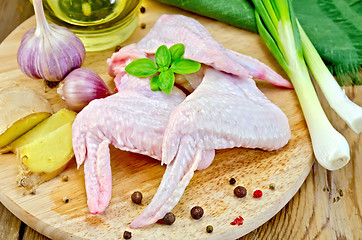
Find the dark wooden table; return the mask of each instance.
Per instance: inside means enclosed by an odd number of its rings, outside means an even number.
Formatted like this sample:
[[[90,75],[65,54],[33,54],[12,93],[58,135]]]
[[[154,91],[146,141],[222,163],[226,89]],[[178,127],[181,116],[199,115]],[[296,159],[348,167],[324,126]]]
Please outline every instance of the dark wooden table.
[[[358,135],[348,128],[345,123],[341,120],[327,104],[323,98],[321,98],[323,105],[328,116],[335,128],[345,136],[350,145],[351,151],[351,161],[347,166],[339,170],[332,172],[326,170],[316,163],[305,182],[294,197],[276,216],[260,227],[242,238],[243,240],[250,239],[345,239],[362,239],[362,217],[361,213],[362,205],[362,194],[359,188],[362,183],[362,150],[361,152],[362,141],[361,134]],[[0,0],[0,42],[19,24],[33,14],[32,6],[27,0]],[[49,239],[33,230],[17,218],[0,203],[0,239],[7,239],[11,240],[20,239]],[[356,103],[362,106],[362,86],[356,87],[345,87],[346,94]]]

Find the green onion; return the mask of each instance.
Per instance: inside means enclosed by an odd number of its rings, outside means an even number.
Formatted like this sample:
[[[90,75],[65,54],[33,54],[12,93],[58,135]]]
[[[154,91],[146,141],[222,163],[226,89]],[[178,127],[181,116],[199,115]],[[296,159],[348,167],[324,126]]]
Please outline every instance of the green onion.
[[[347,164],[350,158],[348,143],[344,137],[334,129],[325,114],[320,103],[309,74],[303,55],[303,51],[301,39],[297,24],[297,20],[293,12],[290,0],[253,0],[256,11],[256,20],[259,33],[262,38],[279,63],[288,75],[294,87],[307,123],[312,142],[315,157],[320,164],[329,170],[335,170],[340,168]]]
[[[347,124],[350,128],[358,134],[362,131],[362,108],[353,102],[348,98],[335,80],[333,76],[328,69],[324,63],[316,50],[311,42],[298,22],[299,31],[300,31],[304,55],[306,61],[308,66],[312,73],[316,81],[323,93],[329,104],[334,110]]]

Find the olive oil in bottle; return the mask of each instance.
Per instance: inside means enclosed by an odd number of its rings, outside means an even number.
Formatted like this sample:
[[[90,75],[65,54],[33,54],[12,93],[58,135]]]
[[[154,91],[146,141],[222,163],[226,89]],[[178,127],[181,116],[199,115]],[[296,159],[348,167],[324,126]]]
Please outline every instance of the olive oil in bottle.
[[[97,51],[113,47],[124,41],[130,36],[137,26],[139,8],[141,4],[141,0],[43,0],[44,10],[47,17],[53,23],[67,27],[75,33],[83,42],[87,51]]]

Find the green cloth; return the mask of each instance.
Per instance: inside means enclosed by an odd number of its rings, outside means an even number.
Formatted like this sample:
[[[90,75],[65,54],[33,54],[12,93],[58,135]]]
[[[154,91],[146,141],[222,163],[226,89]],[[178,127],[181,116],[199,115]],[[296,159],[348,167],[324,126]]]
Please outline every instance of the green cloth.
[[[362,84],[361,68],[362,64],[362,0],[293,0],[293,4],[294,10],[302,26],[330,70],[337,78],[340,85],[349,85]],[[255,32],[257,31],[253,6],[248,0],[158,0],[158,1],[178,7],[234,26]]]

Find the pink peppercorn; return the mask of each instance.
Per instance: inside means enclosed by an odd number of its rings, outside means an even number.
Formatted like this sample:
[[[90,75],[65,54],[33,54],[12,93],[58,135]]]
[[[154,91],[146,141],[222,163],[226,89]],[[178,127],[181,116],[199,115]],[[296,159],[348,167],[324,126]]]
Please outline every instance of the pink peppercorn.
[[[253,196],[254,198],[258,198],[262,197],[262,193],[263,194],[261,190],[256,190],[253,192]]]
[[[233,225],[238,225],[239,226],[243,224],[244,219],[240,216],[238,217],[234,220],[234,221],[229,224]]]

